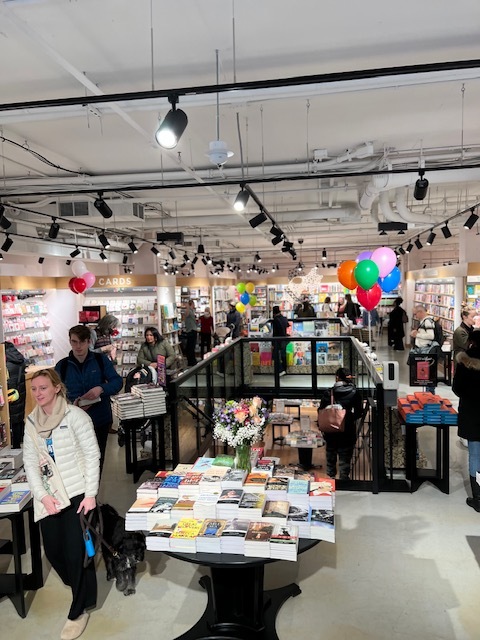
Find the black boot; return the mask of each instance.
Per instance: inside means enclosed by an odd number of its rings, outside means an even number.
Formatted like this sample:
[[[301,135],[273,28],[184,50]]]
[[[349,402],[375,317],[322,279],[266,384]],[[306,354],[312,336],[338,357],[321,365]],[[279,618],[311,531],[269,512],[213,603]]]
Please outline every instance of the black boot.
[[[470,483],[472,491],[472,498],[466,498],[466,504],[474,509],[478,512],[480,512],[480,486],[477,482],[475,476],[470,476]]]

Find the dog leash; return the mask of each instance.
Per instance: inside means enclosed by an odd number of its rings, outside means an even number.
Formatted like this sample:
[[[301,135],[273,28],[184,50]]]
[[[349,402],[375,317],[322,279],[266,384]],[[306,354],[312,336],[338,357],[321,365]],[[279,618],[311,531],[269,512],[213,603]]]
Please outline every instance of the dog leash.
[[[95,539],[94,547],[96,552],[102,543],[116,559],[122,555],[115,549],[104,539],[103,534],[104,527],[103,522],[103,517],[101,509],[101,506],[98,502],[95,509],[91,510],[86,517],[83,511],[80,514],[80,523],[82,528],[83,536],[92,531],[94,535]],[[93,555],[89,556],[86,550],[84,561],[84,567],[86,567],[92,559]],[[92,521],[93,515],[96,511],[98,519],[98,528],[93,526]]]

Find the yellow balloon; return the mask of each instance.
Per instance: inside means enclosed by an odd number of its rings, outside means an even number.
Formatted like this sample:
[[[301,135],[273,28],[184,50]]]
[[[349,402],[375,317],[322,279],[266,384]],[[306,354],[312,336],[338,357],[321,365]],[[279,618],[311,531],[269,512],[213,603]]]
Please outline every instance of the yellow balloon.
[[[246,309],[245,305],[241,302],[237,302],[236,305],[236,310],[240,313],[244,313]]]
[[[254,292],[255,288],[255,287],[254,283],[250,282],[248,282],[245,287],[246,292],[247,292],[250,294]]]

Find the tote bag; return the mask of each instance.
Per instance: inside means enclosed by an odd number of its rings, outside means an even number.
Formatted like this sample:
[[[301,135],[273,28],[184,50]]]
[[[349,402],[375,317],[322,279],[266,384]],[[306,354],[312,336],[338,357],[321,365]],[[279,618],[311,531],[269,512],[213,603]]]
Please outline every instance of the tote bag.
[[[331,389],[331,404],[326,407],[326,408],[318,410],[318,429],[324,433],[336,433],[343,432],[345,427],[345,422],[346,410],[339,404],[334,403],[333,389]]]

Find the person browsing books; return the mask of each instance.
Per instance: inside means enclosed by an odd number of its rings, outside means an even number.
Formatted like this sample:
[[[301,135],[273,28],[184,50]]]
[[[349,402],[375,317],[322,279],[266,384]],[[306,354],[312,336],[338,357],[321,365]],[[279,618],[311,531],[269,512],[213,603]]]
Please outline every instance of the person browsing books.
[[[184,326],[184,330],[186,334],[187,341],[186,342],[186,354],[188,367],[193,366],[197,363],[195,355],[195,350],[197,339],[197,327],[195,313],[195,302],[190,299],[186,306],[183,318]]]
[[[362,401],[361,394],[354,385],[351,373],[345,368],[341,367],[335,372],[336,380],[332,390],[334,402],[339,404],[346,410],[344,431],[336,433],[324,433],[326,445],[327,473],[329,477],[335,478],[337,473],[337,456],[339,465],[339,480],[346,480],[350,478],[352,456],[357,436],[356,429],[356,420],[362,416]],[[331,391],[327,390],[321,399],[319,410],[331,405]]]
[[[168,370],[174,365],[175,359],[175,353],[173,348],[169,341],[160,334],[157,328],[153,327],[147,327],[144,333],[145,341],[141,346],[137,358],[137,365],[144,366],[148,366],[157,369],[157,356],[161,355],[165,357],[165,365]]]
[[[474,329],[474,319],[478,310],[471,307],[463,307],[461,311],[461,323],[455,330],[453,334],[453,348],[454,368],[456,368],[456,358],[459,353],[466,351],[469,345],[471,336]]]
[[[83,567],[85,547],[80,519],[80,513],[86,514],[95,508],[100,476],[100,453],[92,421],[84,410],[67,403],[66,390],[54,368],[35,372],[32,377],[31,390],[36,406],[27,419],[24,439],[23,458],[25,470],[34,501],[34,519],[40,523],[46,557],[65,584],[71,588],[72,600],[67,619],[60,636],[62,640],[73,640],[82,634],[87,624],[89,615],[85,610],[96,605],[97,585],[94,561]]]
[[[62,359],[56,364],[55,369],[66,387],[69,401],[87,412],[93,423],[101,454],[100,467],[102,471],[109,430],[112,428],[113,419],[110,398],[121,390],[123,382],[121,377],[116,371],[112,362],[105,354],[95,353],[89,350],[90,331],[85,325],[76,325],[69,330],[69,338],[72,349],[67,357]]]
[[[206,307],[203,314],[200,317],[200,354],[203,359],[203,355],[211,350],[212,338],[214,331],[213,318],[210,312],[210,308]]]

